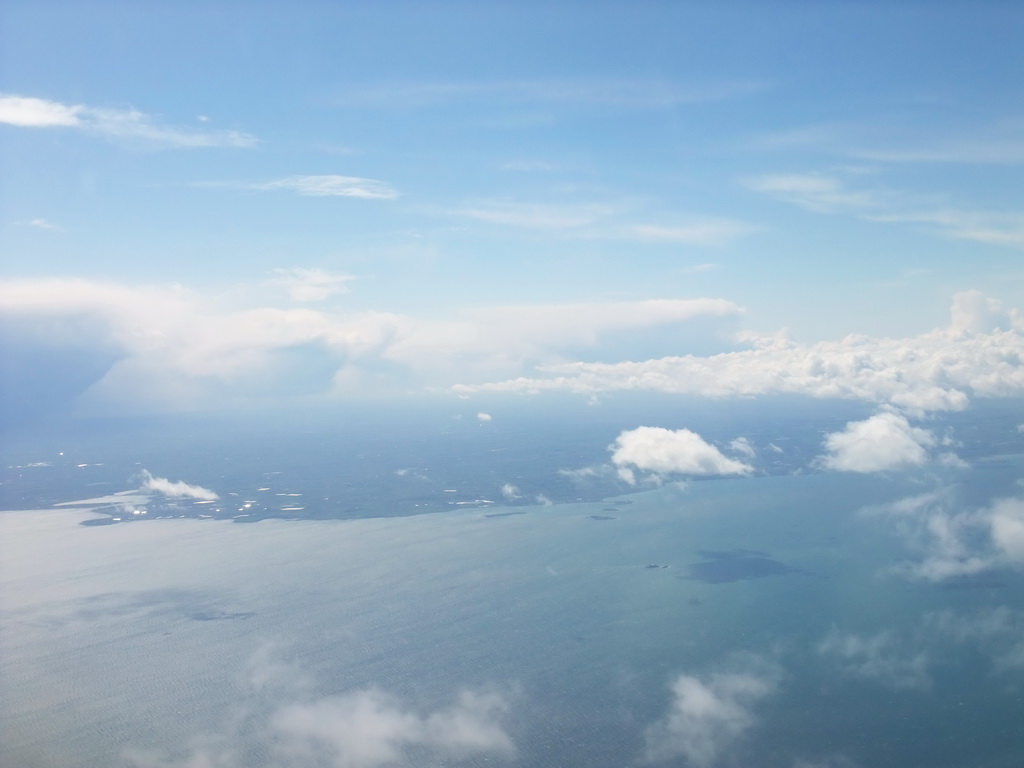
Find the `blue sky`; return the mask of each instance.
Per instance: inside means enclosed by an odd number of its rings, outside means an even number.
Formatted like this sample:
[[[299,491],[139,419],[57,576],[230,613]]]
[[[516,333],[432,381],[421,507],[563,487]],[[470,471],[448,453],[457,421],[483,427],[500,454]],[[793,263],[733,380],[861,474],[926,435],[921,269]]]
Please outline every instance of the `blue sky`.
[[[934,348],[934,360],[975,360],[974,379],[952,382],[926,370],[920,387],[986,394],[1020,391],[1019,363],[986,393],[975,379],[1019,350],[1024,288],[1024,93],[1024,14],[1017,3],[89,3],[15,2],[4,5],[0,74],[2,305],[8,356],[56,376],[73,358],[80,383],[52,396],[72,405],[135,402],[154,408],[215,406],[229,391],[264,400],[457,389],[530,390],[507,382],[556,378],[574,364],[648,362],[689,355],[726,366],[725,352],[747,355],[739,380],[764,375],[766,355],[797,379],[792,356],[850,360],[848,334],[863,334],[875,368],[898,370],[907,349]],[[891,394],[863,394],[844,378],[844,395],[892,405]],[[798,351],[750,355],[784,339]],[[823,391],[766,383],[760,391]],[[609,378],[588,388],[590,395],[617,387]],[[964,342],[963,331],[996,337]],[[922,342],[944,328],[946,341]],[[904,340],[894,353],[881,339]]]

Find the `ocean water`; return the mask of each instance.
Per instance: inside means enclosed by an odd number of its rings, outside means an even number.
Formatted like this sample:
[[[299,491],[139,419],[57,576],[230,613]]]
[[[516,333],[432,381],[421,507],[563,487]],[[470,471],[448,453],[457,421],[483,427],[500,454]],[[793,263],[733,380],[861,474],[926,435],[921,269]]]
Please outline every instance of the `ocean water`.
[[[7,440],[0,538],[0,765],[46,768],[110,766],[380,766],[397,765],[887,767],[1020,766],[1024,756],[1024,577],[1002,560],[975,575],[932,581],[912,575],[939,553],[931,528],[972,524],[964,513],[1021,496],[1024,458],[1011,417],[982,411],[951,425],[973,439],[959,449],[969,466],[934,465],[909,473],[859,474],[817,471],[808,466],[824,432],[843,424],[845,412],[788,406],[789,414],[769,409],[740,432],[711,413],[662,413],[660,422],[701,423],[702,435],[726,440],[745,433],[764,458],[756,476],[628,488],[606,476],[574,477],[558,471],[599,466],[618,430],[649,422],[655,415],[623,411],[507,419],[495,407],[490,421],[456,409],[413,420],[379,415],[342,427],[270,420],[244,429],[218,422],[58,426]],[[116,514],[108,505],[53,506],[132,489],[141,469],[216,490],[225,512],[201,519],[209,507],[154,505],[168,516],[109,525],[81,525]],[[256,496],[259,522],[241,526],[233,506]],[[516,484],[520,498],[501,499],[503,484]]]

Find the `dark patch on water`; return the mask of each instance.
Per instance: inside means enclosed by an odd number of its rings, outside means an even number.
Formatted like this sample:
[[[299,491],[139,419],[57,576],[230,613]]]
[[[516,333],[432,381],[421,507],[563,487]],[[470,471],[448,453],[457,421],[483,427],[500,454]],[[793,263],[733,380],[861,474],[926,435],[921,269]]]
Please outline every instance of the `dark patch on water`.
[[[508,512],[487,513],[482,516],[488,518],[497,518],[513,516],[522,515],[527,513],[524,511],[512,511]]]
[[[766,552],[742,549],[724,551],[716,551],[702,550],[697,553],[706,560],[688,565],[688,578],[711,584],[717,584],[762,578],[790,573],[801,572],[799,569],[773,559]]]
[[[617,517],[608,515],[589,515],[590,519],[601,521],[615,520],[618,519]]]

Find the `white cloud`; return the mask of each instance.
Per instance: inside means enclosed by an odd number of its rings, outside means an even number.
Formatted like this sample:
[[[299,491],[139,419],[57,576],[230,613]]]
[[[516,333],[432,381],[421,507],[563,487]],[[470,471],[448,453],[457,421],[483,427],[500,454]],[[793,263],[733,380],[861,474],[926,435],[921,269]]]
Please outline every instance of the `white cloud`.
[[[744,673],[716,673],[703,680],[694,676],[680,675],[672,684],[673,699],[668,712],[662,719],[647,728],[645,735],[645,759],[652,762],[662,762],[682,758],[685,765],[706,768],[715,765],[756,722],[751,707],[775,689],[774,677]]]
[[[959,410],[966,407],[970,397],[1008,397],[1024,395],[1024,324],[1016,310],[993,312],[987,303],[979,304],[973,291],[955,296],[955,324],[908,339],[886,339],[853,336],[804,346],[782,337],[751,339],[754,348],[704,357],[692,355],[615,363],[578,362],[538,365],[541,376],[516,378],[482,385],[456,385],[456,392],[510,392],[530,394],[546,391],[569,391],[587,396],[618,391],[650,391],[711,397],[744,397],[768,394],[798,394],[821,398],[839,398],[893,405],[905,411]]]
[[[612,452],[612,461],[615,466],[630,473],[634,469],[660,474],[711,475],[747,475],[753,470],[750,466],[724,456],[719,450],[702,439],[698,434],[686,429],[672,430],[656,427],[640,427],[635,429],[623,431],[609,448]],[[624,473],[622,477],[628,482],[633,475]]]
[[[82,122],[78,115],[86,109],[81,106],[71,106],[43,99],[10,95],[0,95],[0,123],[27,127],[79,126]]]
[[[0,122],[21,127],[48,128],[63,127],[76,129],[111,138],[143,142],[151,145],[172,148],[226,147],[246,148],[255,146],[258,142],[253,136],[236,131],[198,131],[162,125],[151,116],[134,109],[95,108],[82,105],[67,105],[48,100],[7,94],[0,96]]]
[[[182,481],[171,481],[166,478],[153,476],[148,470],[143,469],[140,474],[142,481],[140,490],[152,491],[165,496],[180,498],[189,498],[209,501],[216,500],[220,497],[213,491],[200,486],[188,484]]]
[[[336,175],[296,175],[268,182],[237,185],[244,188],[260,191],[287,190],[303,196],[324,197],[349,197],[369,199],[394,199],[398,197],[398,192],[385,182],[373,179]]]
[[[334,295],[349,293],[348,283],[354,280],[354,276],[341,273],[332,273],[325,270],[313,268],[293,268],[291,269],[275,269],[270,283],[284,288],[292,299],[302,302],[313,302],[322,301]]]
[[[817,649],[820,654],[837,658],[844,674],[852,677],[864,679],[898,690],[928,690],[932,684],[928,672],[929,659],[926,651],[908,651],[894,634],[885,630],[872,636],[862,636],[833,628],[819,644]]]
[[[824,443],[827,454],[819,459],[821,466],[830,469],[866,473],[894,470],[923,465],[928,459],[928,449],[937,443],[935,436],[928,430],[912,427],[904,416],[889,412],[882,412],[864,421],[847,423],[845,431],[827,434]]]
[[[492,417],[490,414],[483,412],[478,412],[476,415],[477,420],[483,423],[492,421]]]

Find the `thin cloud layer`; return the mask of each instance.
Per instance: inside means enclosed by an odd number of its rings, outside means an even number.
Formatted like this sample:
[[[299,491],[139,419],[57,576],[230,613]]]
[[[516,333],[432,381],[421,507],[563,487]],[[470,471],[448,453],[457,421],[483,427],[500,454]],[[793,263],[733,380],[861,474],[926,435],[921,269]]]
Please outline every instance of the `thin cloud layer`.
[[[1024,212],[1001,209],[984,210],[948,204],[938,204],[930,197],[893,189],[859,186],[851,182],[849,174],[829,173],[804,173],[772,174],[745,179],[743,183],[749,189],[816,213],[852,215],[868,221],[887,223],[919,225],[942,237],[1012,247],[1024,247]]]
[[[333,273],[322,269],[292,268],[292,269],[274,269],[270,283],[284,288],[292,300],[303,302],[315,302],[322,301],[332,296],[351,292],[348,283],[354,280],[354,276],[342,273]]]
[[[549,202],[541,203],[506,200],[484,200],[470,203],[451,211],[452,215],[496,225],[557,234],[572,239],[623,241],[642,243],[682,244],[711,247],[723,245],[754,230],[751,225],[739,220],[722,217],[692,215],[688,217],[674,217],[656,222],[647,220],[650,216],[633,210],[636,203],[623,201],[611,202],[569,203]]]
[[[818,653],[836,660],[843,674],[853,678],[865,680],[897,690],[928,690],[932,683],[928,670],[929,658],[927,651],[904,648],[898,637],[890,631],[882,631],[874,635],[866,636],[844,632],[834,626],[829,633],[817,646]]]
[[[275,712],[270,721],[270,727],[277,737],[274,749],[287,766],[318,765],[323,757],[329,765],[344,768],[370,768],[420,764],[424,751],[436,760],[455,760],[478,756],[497,758],[514,756],[516,748],[498,720],[507,711],[507,704],[499,695],[463,692],[454,707],[422,715],[404,706],[400,701],[373,688],[342,696],[327,697],[312,702],[288,704]]]
[[[155,146],[170,148],[232,147],[237,148],[251,148],[258,143],[256,137],[237,131],[200,131],[163,125],[150,115],[134,109],[116,109],[91,107],[83,105],[69,105],[44,99],[7,94],[0,96],[0,123],[26,128],[74,128],[89,133],[115,139],[138,141]]]
[[[665,716],[646,729],[644,758],[650,762],[666,762],[681,759],[685,765],[697,768],[709,768],[717,763],[756,722],[753,707],[776,688],[774,676],[741,672],[715,673],[704,679],[682,674],[672,682],[672,701]]]
[[[328,695],[315,695],[316,681],[283,655],[280,647],[268,643],[249,658],[244,675],[240,680],[239,701],[210,732],[197,734],[172,754],[132,747],[124,751],[124,762],[131,768],[271,768],[410,768],[425,765],[508,761],[518,752],[504,725],[513,705],[509,696],[493,690],[463,689],[451,705],[429,708],[417,707],[374,686]]]
[[[658,427],[640,427],[635,429],[623,431],[609,448],[612,452],[611,462],[619,469],[619,476],[631,484],[635,483],[634,470],[647,471],[657,474],[677,474],[693,476],[742,475],[749,474],[752,470],[751,466],[727,457],[697,434],[687,429],[671,430]]]
[[[1024,498],[1013,497],[996,500],[989,506],[978,509],[962,507],[951,488],[902,499],[894,503],[864,510],[862,515],[887,521],[919,558],[892,569],[913,579],[935,582],[984,574],[1003,568],[1024,570]]]

